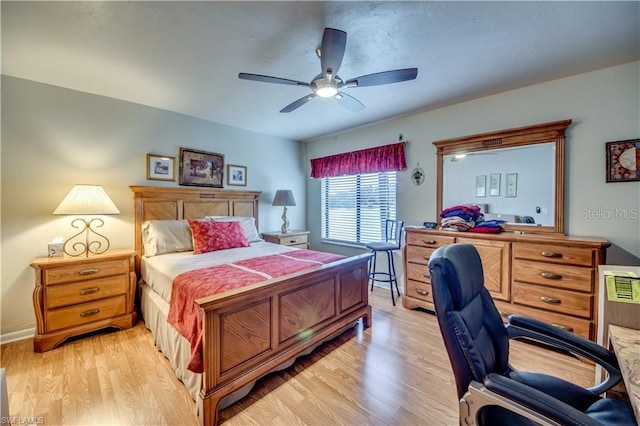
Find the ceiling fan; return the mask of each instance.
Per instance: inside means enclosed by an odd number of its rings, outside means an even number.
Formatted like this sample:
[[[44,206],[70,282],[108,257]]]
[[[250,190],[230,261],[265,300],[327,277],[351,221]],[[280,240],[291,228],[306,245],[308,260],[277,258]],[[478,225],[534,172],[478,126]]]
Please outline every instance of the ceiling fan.
[[[280,113],[288,113],[298,108],[316,97],[329,98],[334,98],[344,107],[354,112],[362,110],[366,107],[357,99],[343,92],[342,89],[357,87],[364,87],[388,84],[416,79],[418,68],[408,68],[369,74],[344,81],[337,74],[344,56],[346,44],[347,32],[331,28],[325,28],[321,44],[316,48],[316,53],[320,59],[322,71],[308,83],[300,81],[249,73],[238,73],[240,79],[280,84],[309,87],[313,92],[295,101],[281,109]]]

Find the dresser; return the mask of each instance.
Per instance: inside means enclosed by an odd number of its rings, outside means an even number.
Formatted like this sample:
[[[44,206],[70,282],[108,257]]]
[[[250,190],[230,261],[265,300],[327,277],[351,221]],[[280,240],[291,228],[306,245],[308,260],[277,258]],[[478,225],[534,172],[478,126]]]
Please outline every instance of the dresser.
[[[403,247],[406,294],[402,304],[408,309],[419,308],[434,311],[428,267],[428,259],[435,249],[447,244],[460,243],[472,244],[477,248],[482,261],[485,284],[505,322],[510,314],[521,314],[547,322],[595,341],[596,337],[598,294],[598,265],[605,263],[606,250],[611,243],[603,239],[584,237],[572,237],[554,234],[520,234],[509,232],[498,234],[480,234],[435,230],[418,227],[406,227],[406,241]]]
[[[266,241],[271,243],[305,249],[309,249],[308,238],[309,231],[299,231],[291,231],[287,233],[282,233],[278,232],[272,233],[262,233],[262,238]]]
[[[114,327],[124,329],[132,327],[136,320],[134,305],[136,278],[134,270],[135,252],[127,249],[111,250],[104,254],[85,257],[44,257],[34,259],[31,265],[35,270],[35,287],[33,295],[33,302],[37,329],[34,338],[34,352],[42,352],[51,350],[68,338],[107,327]]]

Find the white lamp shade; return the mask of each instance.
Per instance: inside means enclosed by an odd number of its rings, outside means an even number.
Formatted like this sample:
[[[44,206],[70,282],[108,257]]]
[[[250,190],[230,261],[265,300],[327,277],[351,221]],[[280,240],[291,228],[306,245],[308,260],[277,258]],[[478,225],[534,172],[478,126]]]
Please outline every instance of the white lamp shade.
[[[103,215],[120,214],[120,212],[101,186],[97,185],[75,185],[52,214],[58,215]]]
[[[272,206],[296,206],[296,203],[293,194],[291,190],[277,190],[274,199]]]

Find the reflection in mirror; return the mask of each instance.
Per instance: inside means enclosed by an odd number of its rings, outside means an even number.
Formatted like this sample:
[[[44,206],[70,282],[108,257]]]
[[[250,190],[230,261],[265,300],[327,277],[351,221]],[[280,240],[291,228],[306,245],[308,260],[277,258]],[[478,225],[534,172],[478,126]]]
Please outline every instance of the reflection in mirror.
[[[555,210],[555,141],[541,144],[472,152],[465,155],[453,154],[443,156],[443,208],[464,204],[476,204],[483,207],[485,220],[498,219],[505,220],[510,223],[526,224],[530,226],[554,226]],[[477,181],[486,181],[485,191],[478,191],[476,185]]]
[[[505,231],[564,234],[564,162],[565,130],[571,123],[571,119],[502,130],[433,142],[437,154],[436,187],[436,210],[438,217],[445,206],[468,203],[486,205],[489,212],[485,216],[489,219],[501,218],[509,221],[501,226]],[[460,154],[467,154],[462,158],[455,158]]]

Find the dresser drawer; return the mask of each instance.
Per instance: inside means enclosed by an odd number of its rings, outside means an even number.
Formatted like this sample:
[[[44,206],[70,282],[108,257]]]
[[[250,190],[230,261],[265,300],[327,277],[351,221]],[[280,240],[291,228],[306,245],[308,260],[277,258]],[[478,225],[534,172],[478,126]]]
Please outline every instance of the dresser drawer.
[[[408,279],[426,283],[430,283],[430,277],[428,269],[426,265],[417,264],[411,263],[407,263],[407,269],[406,273]]]
[[[595,250],[591,249],[539,244],[529,244],[517,243],[513,245],[514,254],[514,258],[519,259],[524,259],[551,263],[577,265],[595,267]]]
[[[592,318],[593,296],[590,294],[586,294],[570,291],[513,282],[513,302],[519,304],[571,315],[579,316],[588,319]]]
[[[125,259],[121,260],[105,261],[89,263],[78,265],[72,265],[48,269],[44,271],[46,278],[47,285],[53,285],[71,282],[80,281],[128,273],[129,261]]]
[[[124,295],[69,307],[50,310],[46,311],[46,331],[49,332],[75,326],[81,325],[106,319],[110,319],[119,315],[123,315],[127,313],[126,306],[126,297]]]
[[[111,297],[122,294],[126,294],[129,284],[129,279],[128,275],[118,275],[114,276],[81,282],[54,286],[47,288],[46,303],[48,309],[91,301]]]
[[[413,298],[433,303],[433,301],[431,285],[423,282],[420,282],[409,279],[406,285],[406,295]]]
[[[594,270],[589,268],[546,263],[515,259],[513,263],[513,277],[514,281],[523,282],[584,292],[593,292]]]
[[[420,246],[434,248],[454,243],[456,238],[449,236],[431,235],[420,233],[415,233],[407,232],[406,241],[408,245],[413,246]],[[409,250],[413,250],[413,247],[410,247]]]
[[[431,255],[435,250],[434,248],[430,248],[419,246],[409,246],[407,250],[407,262],[423,265],[428,265],[429,259]]]
[[[581,336],[587,339],[591,339],[592,328],[592,324],[589,320],[553,312],[544,311],[523,306],[496,301],[496,306],[506,324],[509,315],[517,314],[536,319]]]

